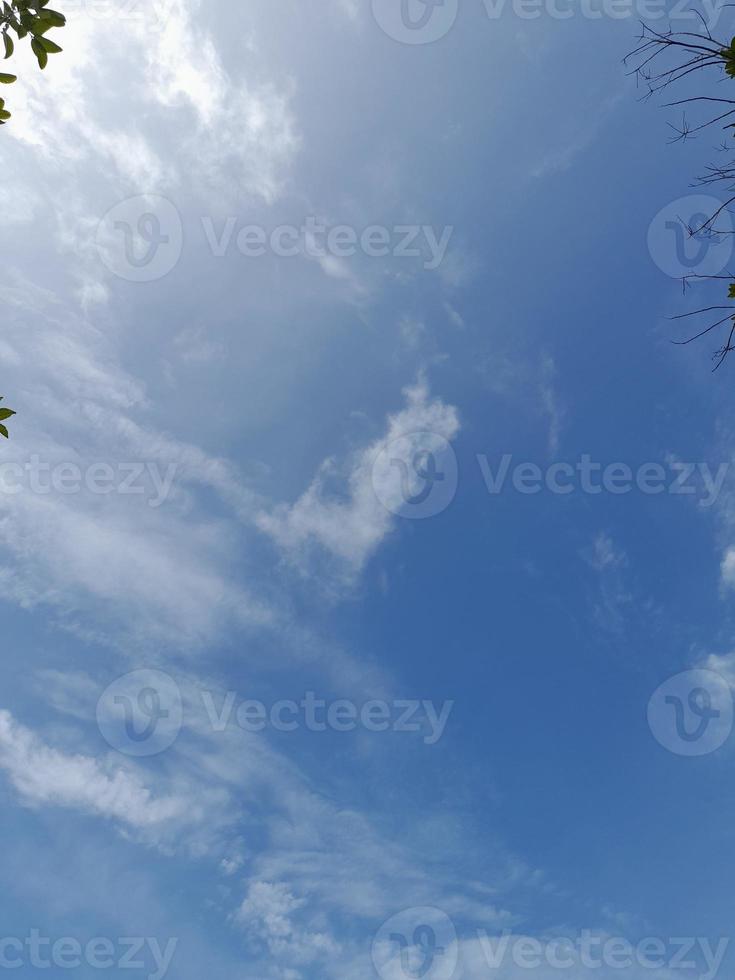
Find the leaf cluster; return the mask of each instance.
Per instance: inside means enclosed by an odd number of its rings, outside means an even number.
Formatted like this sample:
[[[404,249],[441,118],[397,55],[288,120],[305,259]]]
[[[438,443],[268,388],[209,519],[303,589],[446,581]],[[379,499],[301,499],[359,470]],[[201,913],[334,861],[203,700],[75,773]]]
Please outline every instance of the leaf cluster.
[[[46,68],[50,55],[62,52],[62,48],[47,35],[52,29],[64,27],[66,20],[64,15],[48,6],[50,0],[2,0],[0,8],[0,31],[4,52],[4,60],[11,58],[15,51],[17,42],[29,38],[31,47],[41,69]],[[4,99],[0,97],[0,125],[4,125],[12,116],[6,108]],[[16,75],[0,71],[0,85],[12,85],[17,79]]]

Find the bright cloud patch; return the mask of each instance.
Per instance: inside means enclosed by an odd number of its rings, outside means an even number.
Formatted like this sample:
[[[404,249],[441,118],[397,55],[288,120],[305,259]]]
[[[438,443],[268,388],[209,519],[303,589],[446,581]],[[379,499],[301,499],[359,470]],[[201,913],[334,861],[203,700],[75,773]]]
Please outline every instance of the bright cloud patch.
[[[252,941],[264,943],[270,954],[282,961],[286,960],[295,963],[308,963],[322,956],[338,954],[340,948],[330,936],[322,932],[309,931],[294,921],[307,902],[294,896],[285,884],[256,881],[250,885],[247,895],[235,916],[235,920],[248,934]]]
[[[316,545],[342,562],[351,573],[358,572],[394,526],[395,514],[400,511],[406,490],[381,464],[381,458],[393,444],[401,442],[401,456],[435,449],[436,444],[450,440],[459,432],[460,425],[456,408],[430,396],[427,384],[423,381],[405,391],[406,405],[401,411],[389,417],[386,432],[382,437],[354,455],[343,467],[332,459],[325,461],[309,489],[291,506],[283,505],[259,516],[258,523],[292,559],[299,561],[306,557],[310,547]],[[340,497],[327,492],[326,483],[342,475],[345,493]],[[418,488],[422,477],[404,461],[410,485],[408,493]]]
[[[120,768],[108,767],[93,758],[82,755],[68,755],[45,744],[29,729],[15,721],[9,712],[0,710],[0,765],[25,803],[30,806],[47,805],[76,809],[94,815],[113,819],[134,828],[144,828],[182,817],[191,802],[171,797],[157,797],[135,773]]]

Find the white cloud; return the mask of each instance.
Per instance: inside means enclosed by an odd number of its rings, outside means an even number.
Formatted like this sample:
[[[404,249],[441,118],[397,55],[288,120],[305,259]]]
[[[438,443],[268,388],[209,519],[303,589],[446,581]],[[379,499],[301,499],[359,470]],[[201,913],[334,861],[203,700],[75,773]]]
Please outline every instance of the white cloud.
[[[176,635],[182,643],[206,639],[226,617],[249,606],[247,598],[218,571],[217,553],[226,554],[225,534],[212,527],[189,527],[183,535],[184,522],[166,517],[150,517],[142,508],[122,514],[105,507],[96,514],[63,502],[54,495],[46,497],[29,493],[13,497],[14,505],[0,507],[0,541],[19,558],[22,566],[3,577],[11,595],[29,607],[39,600],[70,607],[79,593],[103,602],[103,609],[115,619],[131,617],[132,628],[153,635]]]
[[[251,939],[265,944],[271,956],[297,964],[309,963],[320,957],[333,957],[339,953],[339,946],[331,936],[322,931],[315,931],[296,923],[295,919],[307,903],[293,895],[285,884],[255,881],[250,884],[247,895],[234,917],[235,921],[247,932]]]
[[[376,491],[374,465],[379,456],[396,439],[407,437],[415,443],[416,450],[422,448],[427,435],[450,441],[460,429],[457,410],[438,399],[431,399],[426,381],[421,381],[405,391],[406,405],[401,411],[389,417],[386,431],[382,437],[354,455],[346,464],[340,467],[332,460],[327,460],[306,492],[292,505],[282,505],[259,515],[258,524],[290,558],[298,562],[306,558],[310,548],[316,545],[342,562],[350,573],[358,572],[395,525],[394,513],[385,506],[395,496],[395,510],[400,509],[400,485],[380,487],[380,496]],[[336,476],[343,476],[344,491],[341,497],[327,493],[326,482]]]
[[[445,301],[444,308],[446,313],[453,326],[460,329],[466,326],[464,319],[458,310],[453,307],[451,303]]]
[[[619,567],[627,563],[627,558],[624,551],[616,546],[611,537],[605,532],[600,532],[595,536],[591,549],[586,553],[586,558],[591,567],[599,572],[609,568]]]
[[[735,588],[735,547],[728,547],[723,556],[720,569],[722,584],[729,589]]]
[[[506,355],[495,344],[492,354],[477,365],[489,389],[498,395],[516,404],[519,412],[536,414],[547,426],[546,446],[549,457],[555,459],[559,450],[565,414],[558,391],[556,380],[557,369],[554,359],[546,352],[519,357],[517,353]]]
[[[644,609],[652,611],[650,601],[638,599],[637,604],[633,602],[634,597],[626,581],[625,571],[628,561],[626,553],[616,545],[611,536],[604,532],[599,532],[595,537],[591,546],[583,551],[582,557],[596,574],[596,594],[593,600],[593,612],[594,618],[601,629],[614,634],[621,634],[625,628],[631,615]]]
[[[555,457],[559,450],[561,431],[564,415],[559,403],[559,398],[555,383],[556,369],[554,361],[548,354],[542,358],[541,370],[540,395],[544,411],[548,417],[549,428],[548,437],[548,451],[551,458]]]
[[[50,159],[92,160],[110,162],[120,185],[135,193],[148,192],[165,182],[167,186],[193,174],[216,181],[226,174],[237,178],[237,187],[271,202],[279,194],[284,174],[300,144],[288,109],[289,94],[272,85],[250,85],[245,79],[233,80],[224,68],[208,27],[206,6],[197,0],[167,0],[153,5],[156,23],[148,16],[136,16],[134,11],[115,17],[96,15],[91,4],[71,12],[63,34],[64,57],[52,58],[45,73],[39,73],[25,46],[19,46],[19,84],[14,88],[12,137],[27,144]],[[159,151],[154,145],[155,137],[138,129],[134,120],[150,101],[168,109],[179,107],[194,113],[196,130],[178,120],[172,132],[176,148],[163,142]],[[123,71],[126,78],[124,109],[118,100],[114,115],[109,112],[102,95],[119,87]]]
[[[211,457],[195,445],[166,436],[142,423],[148,404],[143,386],[118,365],[113,341],[84,317],[75,314],[52,294],[20,281],[0,291],[6,307],[5,338],[10,365],[4,372],[4,384],[15,393],[14,408],[21,410],[3,460],[4,467],[26,467],[35,455],[46,469],[45,485],[51,466],[73,465],[83,472],[100,463],[151,467],[162,490],[160,507],[149,507],[150,497],[120,492],[121,480],[113,494],[94,494],[85,483],[73,493],[38,491],[24,481],[21,492],[7,492],[4,474],[0,491],[0,574],[8,595],[28,607],[42,601],[65,609],[95,609],[152,636],[174,635],[182,642],[206,639],[227,620],[264,624],[271,620],[267,609],[230,580],[229,568],[233,559],[233,521],[199,515],[194,492],[201,488],[212,490],[243,520],[255,511],[255,501],[228,462]]]
[[[68,755],[46,745],[32,731],[15,721],[8,711],[0,710],[0,765],[25,804],[31,806],[48,805],[76,809],[86,813],[113,819],[134,828],[145,828],[180,818],[187,814],[191,820],[193,801],[175,797],[155,796],[135,772],[110,766],[84,755]]]
[[[708,669],[720,674],[735,691],[735,652],[723,655],[712,654],[705,661],[703,666]]]
[[[233,82],[223,65],[212,37],[206,30],[205,7],[199,0],[170,0],[171,7],[160,31],[150,34],[144,24],[140,27],[139,40],[147,55],[146,92],[162,106],[185,105],[194,111],[198,124],[195,131],[182,143],[190,168],[220,193],[233,178],[239,190],[255,194],[267,202],[273,202],[282,189],[283,174],[301,145],[289,109],[289,91],[281,91],[271,84],[254,86],[241,79]]]

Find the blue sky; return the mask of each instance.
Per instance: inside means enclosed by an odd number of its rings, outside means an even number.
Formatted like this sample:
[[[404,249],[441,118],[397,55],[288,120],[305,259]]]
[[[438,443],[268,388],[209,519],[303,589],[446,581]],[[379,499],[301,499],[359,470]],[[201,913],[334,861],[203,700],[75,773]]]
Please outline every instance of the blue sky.
[[[735,558],[729,364],[712,376],[709,343],[677,348],[668,315],[696,305],[678,283],[675,236],[658,212],[681,214],[715,137],[670,147],[666,113],[640,98],[621,61],[638,34],[636,14],[556,17],[548,3],[531,19],[511,3],[495,18],[480,0],[461,0],[432,15],[457,19],[431,44],[389,36],[400,5],[392,0],[169,0],[153,5],[57,2],[68,17],[60,54],[42,76],[22,54],[2,142],[2,395],[18,414],[1,458],[0,555],[4,629],[0,738],[2,966],[21,976],[131,976],[151,977],[280,980],[526,976],[724,977],[731,965],[733,849],[732,616]],[[583,935],[599,943],[661,943],[652,962],[589,964],[579,952]],[[387,254],[338,254],[301,230],[316,224],[360,237],[370,227]],[[702,742],[682,740],[676,704],[690,733],[707,705],[688,696],[703,689],[714,712]],[[511,951],[493,968],[486,946],[507,935]],[[549,963],[560,939],[574,950],[565,969]],[[540,964],[522,966],[521,942],[536,943]],[[294,255],[277,254],[271,233],[282,227]],[[444,952],[426,955],[427,934]],[[50,941],[35,955],[33,934]]]

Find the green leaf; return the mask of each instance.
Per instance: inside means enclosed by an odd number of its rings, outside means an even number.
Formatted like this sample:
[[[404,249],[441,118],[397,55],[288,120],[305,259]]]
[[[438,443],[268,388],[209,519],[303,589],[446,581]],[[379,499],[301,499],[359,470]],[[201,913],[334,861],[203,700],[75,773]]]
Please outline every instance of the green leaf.
[[[42,10],[39,15],[34,26],[34,33],[36,25],[43,25],[43,33],[52,28],[65,26],[66,22],[66,18],[61,14],[56,11],[50,10]]]
[[[37,58],[40,68],[44,69],[48,62],[48,55],[40,40],[38,38],[34,37],[31,42],[32,49]]]
[[[15,411],[8,409],[0,409],[0,421],[4,421],[15,415],[16,413]]]
[[[7,33],[3,33],[3,38],[5,49],[5,59],[9,58],[13,54],[14,48],[14,43],[11,37]]]
[[[7,429],[4,425],[0,424],[0,435],[7,439],[9,438],[9,434]]]
[[[735,283],[731,283],[729,287],[728,298],[735,299]]]
[[[1,110],[0,111],[0,121],[6,122],[5,121],[11,118],[11,113],[8,111],[3,109]]]
[[[10,74],[0,73],[0,84],[11,84],[17,81],[17,76]]]
[[[43,19],[51,22],[52,26],[58,27],[62,27],[66,25],[66,17],[57,11],[48,9],[43,11]]]
[[[61,53],[63,49],[57,44],[49,39],[44,37],[40,37],[39,41],[47,53]]]

